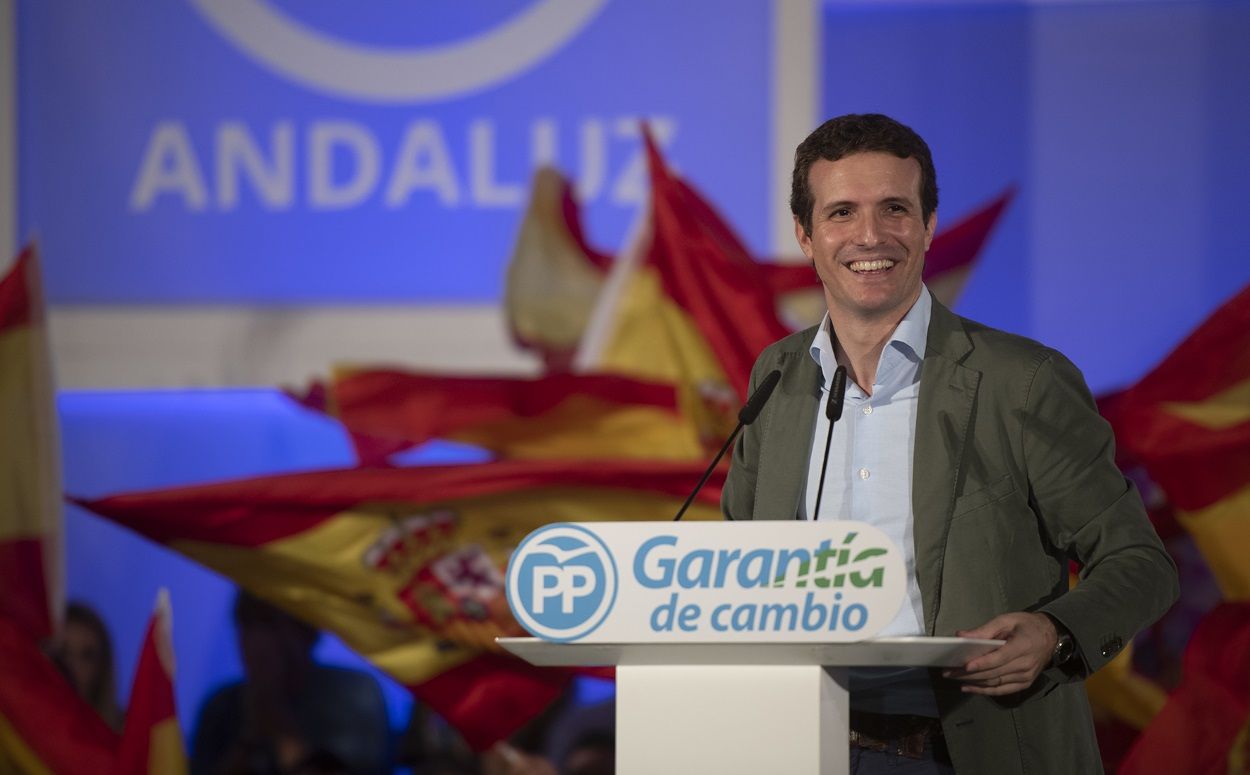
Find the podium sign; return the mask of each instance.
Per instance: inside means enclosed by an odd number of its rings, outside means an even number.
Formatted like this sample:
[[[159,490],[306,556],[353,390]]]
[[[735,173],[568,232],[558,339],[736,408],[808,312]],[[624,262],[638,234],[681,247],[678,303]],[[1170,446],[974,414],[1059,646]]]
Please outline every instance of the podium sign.
[[[845,666],[960,666],[1003,641],[921,637],[868,640],[892,620],[906,594],[905,566],[898,550],[879,529],[857,522],[791,522],[601,523],[557,523],[535,530],[517,547],[508,566],[507,597],[516,619],[539,639],[500,639],[500,646],[537,665],[615,665],[617,685],[617,771],[623,775],[753,774],[846,775],[849,769],[848,744],[849,702]]]
[[[523,540],[509,561],[506,595],[516,620],[536,637],[553,642],[612,643],[716,642],[821,643],[852,642],[871,637],[892,620],[905,596],[905,568],[899,551],[879,529],[867,524],[847,521],[789,522],[698,522],[681,524],[648,522],[556,523],[536,530]]]

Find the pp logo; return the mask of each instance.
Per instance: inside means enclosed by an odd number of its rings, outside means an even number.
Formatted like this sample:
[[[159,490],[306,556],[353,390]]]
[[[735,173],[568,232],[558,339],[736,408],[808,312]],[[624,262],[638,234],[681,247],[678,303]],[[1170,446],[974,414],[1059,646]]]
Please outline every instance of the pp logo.
[[[561,523],[541,528],[528,536],[516,550],[509,565],[507,595],[514,615],[527,630],[544,639],[559,642],[577,640],[595,630],[605,619],[614,604],[617,590],[617,572],[613,557],[601,539],[588,529],[577,525]]]
[[[341,96],[379,103],[402,103],[451,98],[487,89],[532,69],[569,42],[591,22],[609,0],[540,0],[507,20],[464,41],[439,45],[402,48],[360,45],[303,24],[264,0],[190,0],[192,6],[219,32],[254,60],[303,85]]]

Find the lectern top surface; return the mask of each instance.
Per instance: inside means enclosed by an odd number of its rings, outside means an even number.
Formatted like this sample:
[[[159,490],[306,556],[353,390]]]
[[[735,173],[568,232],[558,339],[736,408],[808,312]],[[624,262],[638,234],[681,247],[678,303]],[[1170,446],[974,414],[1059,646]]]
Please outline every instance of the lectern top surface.
[[[1003,644],[1002,640],[918,636],[875,639],[852,643],[705,643],[553,643],[534,638],[498,638],[497,642],[505,649],[532,664],[542,666],[683,665],[816,665],[849,667],[900,666],[956,667]]]

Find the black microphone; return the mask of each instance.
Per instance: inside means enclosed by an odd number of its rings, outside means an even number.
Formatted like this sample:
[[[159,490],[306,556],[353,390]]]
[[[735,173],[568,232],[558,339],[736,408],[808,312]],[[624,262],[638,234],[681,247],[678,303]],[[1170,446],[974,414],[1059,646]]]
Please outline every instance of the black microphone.
[[[845,396],[846,370],[845,366],[839,365],[833,377],[826,406],[826,415],[829,421],[828,430],[823,457],[817,497],[814,510],[811,519],[814,521],[818,519],[827,469],[827,464],[834,425],[842,414]]]
[[[734,433],[743,426],[753,423],[770,397],[781,377],[781,372],[775,369],[766,376],[738,413],[739,424]]]
[[[693,490],[682,505],[673,521],[680,520],[719,462],[731,445],[741,429],[755,421],[781,379],[781,370],[772,370],[760,383],[739,412],[737,424],[716,455]]]
[[[845,396],[846,370],[844,366],[838,366],[834,375],[829,397],[826,406],[826,415],[831,424],[841,418]]]

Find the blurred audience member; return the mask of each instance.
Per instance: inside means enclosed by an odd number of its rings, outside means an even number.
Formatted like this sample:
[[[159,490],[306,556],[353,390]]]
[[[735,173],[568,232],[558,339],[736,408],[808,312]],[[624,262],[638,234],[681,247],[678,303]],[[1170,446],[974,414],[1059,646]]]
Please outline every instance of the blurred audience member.
[[[323,750],[318,750],[306,756],[292,768],[284,771],[284,775],[351,775],[351,771],[343,761],[333,754]]]
[[[193,775],[217,775],[289,773],[324,775],[347,773],[370,775],[388,771],[389,731],[385,703],[380,689],[372,677],[362,672],[315,664],[312,652],[320,633],[315,629],[243,591],[235,598],[234,617],[245,680],[219,688],[200,709],[194,734],[191,767]]]
[[[411,767],[414,775],[612,775],[615,770],[615,701],[609,700],[586,704],[578,700],[578,686],[573,682],[554,703],[514,733],[508,740],[500,742],[484,753],[474,754],[457,732],[420,702],[414,704],[412,716],[399,744],[399,764]]]
[[[502,740],[482,755],[482,775],[557,775],[557,770],[548,759],[539,755],[527,753]]]
[[[413,705],[409,722],[398,743],[397,763],[411,768],[413,775],[479,775],[478,757],[455,729],[420,701],[416,701]]]
[[[436,754],[426,758],[420,763],[411,767],[411,775],[482,775],[482,771],[475,754],[467,759],[457,755]]]
[[[115,731],[120,732],[124,724],[124,713],[117,701],[115,671],[112,642],[108,631],[102,619],[92,608],[80,602],[72,601],[67,604],[63,625],[51,643],[51,656],[60,667],[75,690],[103,719]]]
[[[577,738],[561,759],[555,760],[558,766],[548,757],[525,752],[506,742],[500,742],[482,756],[482,775],[613,775],[615,771],[615,733],[605,729],[590,729]]]
[[[570,689],[561,711],[551,719],[543,748],[550,761],[555,762],[561,775],[600,775],[614,773],[615,749],[615,700],[611,699],[590,704],[579,704],[573,695],[574,689]]]
[[[615,775],[615,734],[610,729],[594,728],[587,730],[577,738],[559,761],[559,775]]]
[[[576,684],[571,684],[558,700],[542,714],[517,732],[509,741],[499,743],[482,756],[482,775],[613,775],[615,768],[615,699],[586,705],[578,701]]]

